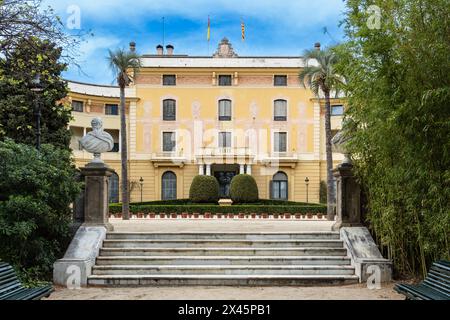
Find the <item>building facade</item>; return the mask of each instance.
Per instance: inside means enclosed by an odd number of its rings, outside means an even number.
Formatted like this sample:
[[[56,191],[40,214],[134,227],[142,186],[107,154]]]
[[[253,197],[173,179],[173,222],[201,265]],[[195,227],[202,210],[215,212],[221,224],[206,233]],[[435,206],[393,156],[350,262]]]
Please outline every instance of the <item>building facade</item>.
[[[326,181],[325,133],[324,124],[324,100],[317,98],[299,82],[298,75],[305,63],[301,57],[238,57],[227,39],[223,39],[212,57],[199,57],[173,54],[173,46],[158,46],[156,54],[142,56],[142,67],[131,86],[126,89],[127,137],[128,141],[130,198],[134,202],[145,201],[164,199],[188,198],[192,179],[199,174],[213,175],[219,181],[221,196],[228,197],[229,184],[233,176],[240,173],[251,174],[257,182],[260,198],[318,202],[320,181]],[[104,129],[113,136],[115,143],[114,150],[101,156],[108,165],[116,170],[117,176],[113,176],[110,185],[111,201],[120,201],[119,189],[120,173],[120,148],[119,89],[115,87],[69,82],[69,99],[72,104],[74,118],[70,124],[72,135],[71,145],[77,166],[84,166],[93,157],[79,147],[79,139],[90,130],[90,120],[99,115],[104,121]],[[340,130],[344,102],[335,98],[332,102],[332,130]],[[343,155],[334,153],[334,162],[339,163]]]

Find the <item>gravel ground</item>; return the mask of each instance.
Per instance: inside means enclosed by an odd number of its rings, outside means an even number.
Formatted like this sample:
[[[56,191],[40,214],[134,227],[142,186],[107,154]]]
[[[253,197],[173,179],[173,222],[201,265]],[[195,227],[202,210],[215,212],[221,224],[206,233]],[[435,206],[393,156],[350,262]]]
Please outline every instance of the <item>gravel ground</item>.
[[[393,289],[394,283],[383,284],[381,289],[369,289],[362,284],[342,286],[294,287],[216,287],[191,286],[168,287],[93,287],[69,290],[69,289],[59,287],[47,300],[162,300],[166,299],[173,300],[184,300],[187,298],[193,300],[401,300],[405,297],[396,293]]]

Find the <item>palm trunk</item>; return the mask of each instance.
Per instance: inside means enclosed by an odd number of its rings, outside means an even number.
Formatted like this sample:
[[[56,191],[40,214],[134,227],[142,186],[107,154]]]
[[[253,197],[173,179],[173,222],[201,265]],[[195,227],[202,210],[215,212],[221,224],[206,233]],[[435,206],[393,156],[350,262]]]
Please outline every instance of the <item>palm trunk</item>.
[[[125,87],[120,85],[120,111],[121,133],[121,175],[122,177],[121,182],[122,204],[122,212],[124,221],[129,219],[129,204],[128,181],[128,170],[127,138],[126,116],[125,103]]]
[[[333,172],[332,174],[333,166],[332,154],[331,141],[332,137],[331,128],[331,123],[330,114],[331,116],[330,108],[331,110],[330,101],[330,94],[329,90],[324,90],[325,98],[325,126],[326,148],[327,174],[327,219],[331,221],[334,220],[335,196],[334,187]]]

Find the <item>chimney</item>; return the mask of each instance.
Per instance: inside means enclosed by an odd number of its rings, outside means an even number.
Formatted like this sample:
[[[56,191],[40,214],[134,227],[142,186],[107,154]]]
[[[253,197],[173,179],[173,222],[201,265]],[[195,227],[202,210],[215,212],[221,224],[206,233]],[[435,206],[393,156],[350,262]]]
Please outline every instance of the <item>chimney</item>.
[[[318,51],[322,50],[321,49],[321,45],[320,42],[316,42],[314,46],[314,48]]]
[[[129,48],[130,52],[133,52],[134,53],[136,49],[136,43],[133,41],[129,43]]]
[[[169,44],[169,45],[166,46],[166,49],[167,55],[171,55],[169,56],[173,55],[174,47],[175,46],[173,46]]]
[[[158,45],[156,48],[157,52],[157,55],[163,55],[163,51],[164,49],[162,45]]]

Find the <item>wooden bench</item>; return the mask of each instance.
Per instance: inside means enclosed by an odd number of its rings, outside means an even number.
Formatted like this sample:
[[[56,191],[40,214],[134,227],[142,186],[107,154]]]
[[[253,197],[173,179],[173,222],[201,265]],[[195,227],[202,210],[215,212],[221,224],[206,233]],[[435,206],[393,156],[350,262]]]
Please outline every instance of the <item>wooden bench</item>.
[[[47,286],[40,287],[34,288],[25,288],[18,279],[16,274],[13,268],[8,264],[0,261],[0,300],[39,300],[44,297],[48,297],[54,289],[51,285]]]
[[[450,261],[443,261],[434,262],[427,276],[422,282],[416,285],[398,284],[393,288],[399,293],[405,295],[407,300],[450,300]]]

